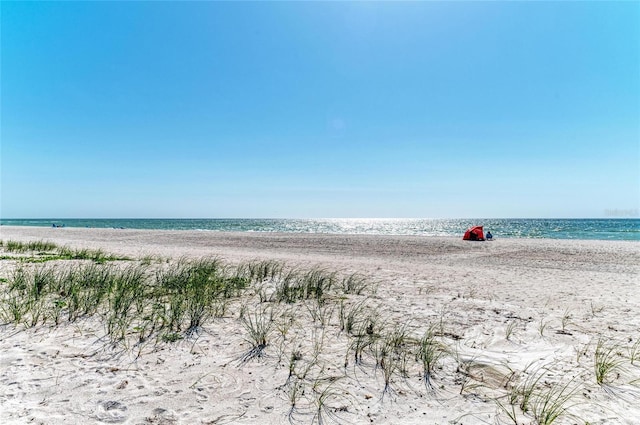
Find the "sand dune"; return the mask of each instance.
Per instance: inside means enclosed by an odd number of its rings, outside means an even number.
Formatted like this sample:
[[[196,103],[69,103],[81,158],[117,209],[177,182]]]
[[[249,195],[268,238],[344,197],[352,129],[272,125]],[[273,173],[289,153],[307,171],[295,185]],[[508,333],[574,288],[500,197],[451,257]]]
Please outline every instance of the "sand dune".
[[[138,346],[112,347],[105,337],[105,324],[99,314],[53,327],[50,322],[31,327],[7,322],[0,329],[0,422],[4,424],[43,423],[211,424],[215,423],[262,424],[300,423],[457,424],[511,423],[509,397],[520,384],[541,375],[534,393],[538,398],[567,386],[572,395],[563,405],[568,409],[554,424],[637,424],[640,417],[640,358],[632,362],[633,348],[640,335],[640,242],[500,239],[486,243],[468,242],[455,238],[293,234],[232,233],[106,229],[0,227],[0,237],[4,241],[52,241],[60,246],[95,249],[134,259],[163,258],[151,267],[169,267],[180,258],[220,257],[231,265],[258,259],[277,260],[299,270],[321,267],[345,275],[356,272],[366,276],[369,286],[361,295],[332,294],[323,305],[308,300],[291,304],[258,302],[255,296],[231,300],[227,313],[206,323],[199,331],[174,342],[149,343]],[[361,364],[355,364],[352,348],[355,338],[339,328],[340,301],[346,310],[361,305],[385,324],[380,328],[386,332],[404,328],[412,338],[419,339],[431,328],[439,344],[446,348],[432,375],[432,390],[425,385],[423,370],[414,358],[403,358],[390,372],[389,387],[385,387],[385,365],[376,364],[375,343],[365,350]],[[241,360],[250,348],[240,314],[265,314],[274,314],[277,323],[261,358]],[[597,341],[614,348],[613,359],[620,362],[603,386],[596,382],[594,368]],[[44,264],[20,263],[6,251],[0,265],[0,276],[6,286],[17,268],[66,267],[79,261],[59,260]],[[518,423],[540,423],[530,408],[526,414],[515,408]],[[296,377],[291,379],[289,367],[292,354],[298,355]],[[292,318],[286,331],[282,328],[288,318]]]

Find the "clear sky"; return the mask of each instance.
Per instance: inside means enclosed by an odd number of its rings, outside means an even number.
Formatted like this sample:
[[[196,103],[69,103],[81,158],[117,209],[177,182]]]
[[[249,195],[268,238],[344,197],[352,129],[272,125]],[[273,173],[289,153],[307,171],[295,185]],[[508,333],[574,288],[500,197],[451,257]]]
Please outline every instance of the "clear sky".
[[[640,200],[640,2],[414,2],[408,3],[328,2],[1,2],[1,218],[87,217],[442,217],[604,217],[612,211],[638,211]]]

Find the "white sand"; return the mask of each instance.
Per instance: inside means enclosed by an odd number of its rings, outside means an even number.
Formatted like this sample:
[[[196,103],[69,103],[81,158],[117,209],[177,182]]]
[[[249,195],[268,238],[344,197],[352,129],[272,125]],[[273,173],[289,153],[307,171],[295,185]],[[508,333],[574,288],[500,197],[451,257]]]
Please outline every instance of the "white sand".
[[[383,373],[372,364],[343,366],[349,338],[336,327],[337,313],[325,328],[313,324],[306,307],[274,306],[279,314],[291,307],[298,318],[285,342],[274,343],[266,348],[267,357],[242,364],[239,359],[248,348],[237,312],[208,323],[197,337],[146,348],[138,358],[135,351],[114,351],[104,343],[104,326],[96,317],[54,327],[47,324],[28,329],[11,325],[0,326],[0,424],[44,423],[211,424],[216,423],[267,424],[319,422],[314,413],[318,401],[309,382],[293,416],[289,417],[291,385],[286,386],[289,351],[299,345],[305,362],[312,356],[313,344],[322,337],[322,370],[311,370],[310,375],[335,377],[333,382],[316,381],[317,387],[330,387],[327,400],[338,423],[421,424],[479,424],[512,423],[493,399],[508,394],[504,387],[511,372],[546,366],[549,370],[540,386],[571,382],[570,387],[576,389],[567,415],[555,424],[640,424],[640,366],[625,362],[610,385],[599,387],[594,379],[594,346],[600,335],[619,346],[622,355],[640,338],[640,242],[500,239],[490,242],[465,242],[457,238],[238,233],[18,227],[1,226],[0,239],[22,241],[44,240],[76,248],[90,248],[137,258],[150,255],[168,258],[218,256],[232,263],[258,259],[278,259],[291,266],[307,268],[318,265],[341,272],[361,272],[379,284],[377,292],[364,302],[392,323],[405,323],[419,336],[431,324],[442,324],[445,334],[443,341],[457,354],[446,357],[434,376],[435,393],[427,392],[415,367],[407,377],[393,376],[390,391],[382,399]],[[0,277],[8,279],[18,263],[12,260],[1,260]],[[520,423],[535,423],[530,416],[520,416]],[[505,333],[514,324],[508,341]],[[458,365],[469,366],[464,374]],[[519,373],[513,382],[527,375]]]

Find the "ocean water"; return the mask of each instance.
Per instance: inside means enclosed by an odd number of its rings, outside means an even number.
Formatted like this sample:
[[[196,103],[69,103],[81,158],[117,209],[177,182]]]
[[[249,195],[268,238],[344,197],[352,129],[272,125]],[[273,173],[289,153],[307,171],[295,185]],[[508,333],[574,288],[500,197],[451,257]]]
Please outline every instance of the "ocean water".
[[[54,224],[69,227],[186,230],[255,232],[280,232],[346,234],[398,235],[447,236],[461,236],[468,227],[475,225],[484,225],[485,231],[490,230],[495,238],[534,238],[606,240],[640,240],[640,219],[67,219],[54,218],[50,219],[0,219],[0,225],[35,226],[43,226],[50,227]]]

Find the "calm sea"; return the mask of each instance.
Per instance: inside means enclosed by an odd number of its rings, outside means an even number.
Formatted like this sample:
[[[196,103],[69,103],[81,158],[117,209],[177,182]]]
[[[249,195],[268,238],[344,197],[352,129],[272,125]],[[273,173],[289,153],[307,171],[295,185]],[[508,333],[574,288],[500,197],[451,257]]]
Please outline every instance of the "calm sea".
[[[70,227],[185,230],[218,231],[318,233],[343,234],[419,235],[432,236],[461,236],[467,228],[473,225],[482,225],[497,238],[535,238],[625,240],[640,240],[640,219],[0,219],[1,225],[32,226],[45,226],[50,227],[54,224]]]

